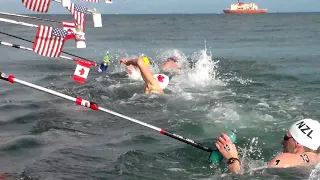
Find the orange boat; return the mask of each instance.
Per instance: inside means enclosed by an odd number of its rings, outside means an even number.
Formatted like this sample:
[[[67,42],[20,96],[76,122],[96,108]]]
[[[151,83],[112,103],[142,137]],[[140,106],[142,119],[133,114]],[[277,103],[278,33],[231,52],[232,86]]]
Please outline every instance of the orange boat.
[[[237,4],[231,4],[231,7],[223,10],[224,13],[229,14],[257,14],[266,13],[267,11],[267,9],[259,9],[257,5],[254,3],[246,4],[248,3],[239,2],[239,0],[237,0]]]

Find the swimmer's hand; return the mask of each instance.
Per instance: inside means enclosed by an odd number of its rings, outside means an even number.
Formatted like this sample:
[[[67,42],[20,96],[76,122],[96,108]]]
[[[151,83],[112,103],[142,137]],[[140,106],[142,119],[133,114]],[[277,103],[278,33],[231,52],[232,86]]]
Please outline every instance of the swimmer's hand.
[[[236,147],[232,142],[228,136],[224,133],[219,136],[217,141],[215,145],[216,145],[217,148],[223,156],[227,160],[231,158],[238,158],[238,152]]]
[[[237,173],[236,174],[240,173],[241,167],[240,161],[238,157],[238,152],[236,146],[235,146],[227,135],[223,133],[223,134],[220,135],[215,145],[216,145],[217,148],[223,156],[224,158],[228,160],[228,170],[233,173]],[[232,160],[234,161],[229,161]],[[230,159],[231,158],[233,159]],[[238,160],[235,160],[236,159]]]
[[[126,64],[128,61],[128,59],[126,58],[121,58],[120,60],[120,64]]]
[[[121,63],[127,65],[132,65],[137,66],[137,61],[138,59],[137,58],[135,59],[121,58],[120,61],[120,65]]]

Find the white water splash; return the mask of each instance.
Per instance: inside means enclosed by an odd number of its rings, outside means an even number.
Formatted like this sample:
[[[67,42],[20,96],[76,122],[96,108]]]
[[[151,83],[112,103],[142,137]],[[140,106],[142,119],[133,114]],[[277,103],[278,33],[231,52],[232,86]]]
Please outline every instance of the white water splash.
[[[315,168],[316,169],[313,169],[309,177],[309,180],[319,180],[320,178],[319,179],[320,175],[320,163],[316,165]]]
[[[218,104],[218,105],[213,107],[209,110],[207,115],[208,119],[211,119],[215,121],[216,122],[224,123],[230,121],[236,121],[240,120],[240,115],[237,113],[235,105],[231,104],[225,104],[227,105],[222,104]]]
[[[187,170],[180,168],[170,168],[166,170],[177,172],[185,172],[186,174]]]
[[[207,54],[205,50],[200,50],[202,51],[194,53],[191,58],[194,63],[195,61],[194,67],[190,68],[191,67],[185,67],[187,68],[181,70],[178,75],[172,78],[172,80],[179,88],[191,88],[189,87],[201,88],[205,86],[212,85],[224,85],[224,83],[218,79],[217,78],[217,67],[218,69],[217,63],[220,61],[216,61],[216,62],[212,60],[212,56]]]
[[[191,81],[201,85],[205,85],[211,82],[212,82],[212,80],[216,78],[217,72],[216,74],[217,67],[217,63],[220,61],[215,62],[212,60],[212,56],[207,54],[205,50],[203,50],[199,52],[201,53],[196,53],[192,59],[196,59],[195,68],[191,70],[188,74],[188,79]]]
[[[143,81],[143,79],[141,73],[139,69],[134,67],[130,67],[130,71],[131,72],[127,73],[128,78],[132,80],[139,81]]]
[[[153,73],[160,73],[160,68],[163,62],[168,58],[174,56],[178,58],[178,63],[181,68],[181,70],[177,72],[176,71],[172,72],[176,75],[169,81],[172,81],[171,85],[175,83],[173,91],[177,91],[181,90],[185,88],[195,87],[196,88],[205,86],[210,85],[218,85],[223,86],[225,85],[222,81],[217,78],[218,61],[212,61],[212,55],[208,55],[206,50],[202,50],[198,52],[196,52],[191,56],[192,62],[195,62],[192,68],[189,67],[190,63],[185,54],[177,49],[166,50],[161,52],[157,52],[157,56],[154,58],[150,57],[151,62],[150,69]],[[133,70],[131,75],[128,75],[128,79],[142,81],[141,75],[139,71]],[[116,73],[126,71],[124,65],[116,65],[115,63],[112,73]],[[125,56],[131,58],[135,58],[138,56],[130,55]]]

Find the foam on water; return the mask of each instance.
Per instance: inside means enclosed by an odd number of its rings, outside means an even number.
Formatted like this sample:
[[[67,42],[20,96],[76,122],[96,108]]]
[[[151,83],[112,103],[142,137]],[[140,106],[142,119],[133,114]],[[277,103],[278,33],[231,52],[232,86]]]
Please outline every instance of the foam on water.
[[[143,80],[140,70],[136,68],[132,67],[129,71],[131,72],[127,73],[128,78],[132,80],[139,81],[143,81]]]
[[[216,80],[218,66],[217,65],[218,61],[216,62],[212,60],[212,56],[206,54],[208,53],[204,50],[199,51],[201,52],[196,52],[192,55],[191,59],[195,62],[195,64],[194,68],[186,68],[181,70],[182,72],[180,73],[172,79],[177,85],[183,88],[191,88],[189,87],[198,88],[196,89],[201,88],[205,86],[212,85],[221,85],[221,80],[220,82],[217,78]]]
[[[214,61],[212,55],[207,53],[207,49],[192,53],[189,57],[177,49],[169,49],[165,50],[159,50],[155,58],[149,57],[152,61],[150,68],[155,74],[160,72],[160,67],[165,60],[169,57],[176,56],[179,60],[179,64],[182,68],[178,71],[171,71],[171,76],[170,83],[167,88],[172,96],[168,96],[169,104],[172,98],[172,103],[176,104],[175,101],[182,97],[186,103],[191,103],[191,101],[201,101],[207,98],[219,100],[220,99],[230,95],[237,96],[232,90],[223,88],[215,90],[215,87],[223,87],[227,86],[229,82],[236,81],[244,85],[251,82],[251,81],[234,75],[230,76],[226,79],[221,78],[219,75],[219,60]],[[232,122],[241,119],[241,115],[239,111],[239,107],[231,102],[229,103],[222,103],[208,107],[208,104],[202,106],[193,106],[192,110],[201,111],[205,111],[207,118],[202,120],[205,122],[213,122],[224,123],[228,121]],[[128,80],[135,80],[142,81],[142,84],[136,85],[141,87],[141,93],[137,92],[139,96],[135,92],[129,101],[136,102],[136,98],[143,98],[143,81],[140,72],[136,71],[132,71],[134,76],[128,76]],[[117,83],[117,88],[125,88],[130,81],[118,84]],[[115,70],[115,72],[125,72],[124,66]],[[188,67],[190,61],[195,62],[192,68]],[[134,55],[130,55],[129,58],[134,58],[139,57]],[[264,118],[272,119],[272,115]],[[133,78],[138,76],[141,78]],[[208,92],[209,88],[211,92]],[[179,100],[178,102],[183,103]]]
[[[192,61],[196,62],[194,67],[190,68],[188,63],[187,56],[182,52],[176,49],[171,49],[167,50],[158,52],[156,58],[149,57],[152,62],[150,68],[153,73],[161,73],[160,68],[163,62],[166,58],[174,56],[178,57],[179,61],[178,62],[182,68],[179,72],[174,72],[171,76],[170,83],[167,88],[171,92],[181,95],[185,95],[185,98],[190,100],[192,98],[192,94],[184,90],[187,88],[200,89],[206,87],[214,86],[217,85],[221,86],[225,85],[222,81],[218,79],[217,74],[218,67],[217,65],[218,61],[216,62],[212,60],[212,56],[207,54],[206,50],[202,50],[198,52],[194,52],[191,56]],[[139,71],[133,68],[131,75],[126,75],[129,79],[137,81],[143,81],[142,77]],[[110,70],[110,73],[114,73],[125,72],[125,66],[115,66],[114,69]],[[132,55],[127,58],[135,58],[139,56]]]
[[[183,98],[186,104],[201,101],[206,98],[215,99],[215,101],[220,101],[225,98],[234,97],[239,98],[239,95],[229,88],[227,88],[230,84],[236,82],[244,86],[250,85],[253,81],[239,76],[231,72],[227,72],[228,76],[223,77],[219,75],[219,60],[215,61],[211,54],[208,54],[207,49],[195,52],[188,56],[178,49],[169,49],[165,50],[159,50],[155,58],[149,57],[153,61],[149,68],[155,73],[161,72],[159,68],[168,57],[177,56],[182,69],[176,72],[171,71],[171,77],[169,86],[167,88],[170,92],[167,98],[169,103],[177,104],[174,100],[183,103],[179,98]],[[221,102],[217,104],[211,104],[192,106],[190,104],[191,110],[202,111],[206,114],[206,119],[202,119],[203,122],[230,124],[229,123],[242,127],[254,127],[256,126],[251,124],[252,120],[261,120],[266,122],[275,121],[274,115],[269,113],[261,113],[261,111],[270,111],[270,103],[261,99],[257,103],[256,108],[248,112],[244,112],[244,106],[233,101]],[[132,93],[132,97],[125,104],[137,103],[137,99],[143,98],[143,81],[140,72],[136,71],[132,71],[135,78],[132,76],[127,77],[129,81],[122,82],[108,87],[114,90],[130,88],[130,83],[134,83],[138,91],[140,85],[141,87],[141,91]],[[125,66],[114,66],[116,67],[111,73],[125,73]],[[135,58],[142,53],[127,55],[129,53],[120,52],[130,58]],[[195,63],[193,69],[188,66],[190,60]],[[243,98],[249,100],[254,98],[242,94]],[[243,118],[248,119],[247,122],[236,122]],[[209,128],[204,127],[205,131],[209,130]],[[133,81],[139,81],[142,83],[136,83]],[[144,103],[150,103],[148,100]],[[116,54],[115,56],[121,57]],[[149,96],[151,98],[155,97]]]
[[[319,180],[320,174],[320,164],[316,165],[315,167],[310,174],[309,179],[310,180]]]

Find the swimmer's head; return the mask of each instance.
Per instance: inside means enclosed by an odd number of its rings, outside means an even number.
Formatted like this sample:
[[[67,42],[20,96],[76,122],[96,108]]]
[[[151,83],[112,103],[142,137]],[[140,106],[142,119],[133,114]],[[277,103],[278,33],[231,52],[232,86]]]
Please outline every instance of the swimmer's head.
[[[172,57],[167,58],[167,61],[171,61],[176,62],[178,61],[178,58],[176,56],[172,56]]]
[[[144,56],[142,56],[142,58],[144,62],[148,67],[150,63],[148,57]]]
[[[154,74],[154,78],[158,81],[159,84],[161,89],[165,89],[167,87],[169,83],[169,77],[167,75],[163,74]]]
[[[289,132],[294,140],[298,143],[308,148],[313,150],[317,150],[319,148],[320,144],[320,124],[318,121],[310,119],[303,119],[301,120],[296,122],[289,128]]]

